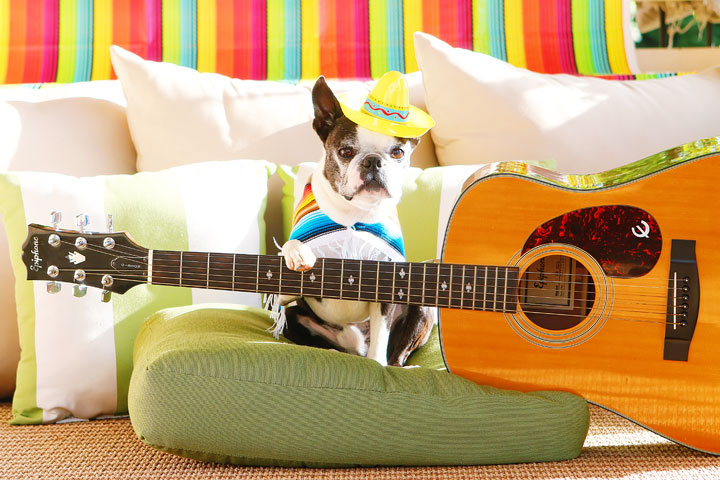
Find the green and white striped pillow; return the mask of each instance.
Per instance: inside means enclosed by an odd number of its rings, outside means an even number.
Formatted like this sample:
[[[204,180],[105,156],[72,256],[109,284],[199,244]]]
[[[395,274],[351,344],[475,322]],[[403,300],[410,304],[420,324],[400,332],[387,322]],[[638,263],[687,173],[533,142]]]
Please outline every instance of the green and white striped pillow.
[[[264,216],[268,180],[275,166],[265,161],[239,160],[188,165],[153,173],[75,178],[58,174],[27,172],[0,174],[0,212],[4,218],[16,280],[15,291],[17,305],[21,352],[11,424],[51,423],[68,417],[90,418],[127,412],[127,393],[132,367],[132,352],[135,335],[146,317],[163,308],[208,302],[223,302],[260,306],[260,297],[256,294],[144,285],[136,286],[124,295],[114,295],[110,303],[100,303],[99,291],[90,291],[82,298],[74,297],[69,285],[59,294],[47,295],[45,282],[27,282],[25,268],[21,260],[21,246],[27,234],[27,223],[48,224],[51,209],[64,212],[61,228],[75,229],[75,214],[86,213],[90,218],[89,230],[104,231],[106,214],[113,214],[115,231],[128,231],[138,243],[148,248],[201,251],[264,253]]]
[[[481,165],[459,165],[424,169],[410,168],[407,173],[403,189],[403,195],[398,207],[398,214],[403,232],[407,260],[412,261],[422,261],[439,258],[442,250],[447,223],[456,200],[467,178],[479,169]],[[311,173],[315,169],[316,163],[302,163],[294,167],[280,166],[278,172],[285,183],[283,191],[283,223],[285,238],[288,238],[291,230],[294,207],[302,197],[303,190]]]

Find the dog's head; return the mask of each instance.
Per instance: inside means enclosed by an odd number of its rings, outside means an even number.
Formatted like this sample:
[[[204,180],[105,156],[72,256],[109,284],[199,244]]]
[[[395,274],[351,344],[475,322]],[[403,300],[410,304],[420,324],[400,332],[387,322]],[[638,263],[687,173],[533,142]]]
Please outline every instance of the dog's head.
[[[315,83],[312,94],[314,109],[314,119],[313,126],[324,145],[326,151],[323,173],[335,192],[347,200],[360,206],[368,207],[388,199],[400,200],[406,170],[410,164],[410,155],[419,142],[419,138],[402,138],[378,133],[360,126],[346,118],[337,99],[322,76]]]

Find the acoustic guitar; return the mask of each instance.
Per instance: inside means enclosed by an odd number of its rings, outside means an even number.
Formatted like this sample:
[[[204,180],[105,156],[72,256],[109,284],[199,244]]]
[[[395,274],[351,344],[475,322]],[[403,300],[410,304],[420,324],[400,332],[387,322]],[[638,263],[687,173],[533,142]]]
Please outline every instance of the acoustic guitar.
[[[689,144],[612,171],[593,175],[563,175],[519,163],[498,163],[481,168],[468,183],[454,208],[447,230],[441,263],[399,263],[321,258],[309,272],[287,270],[280,256],[152,250],[138,245],[127,233],[74,231],[32,224],[22,250],[29,280],[48,281],[48,291],[55,291],[62,282],[75,284],[75,295],[83,295],[88,285],[120,294],[139,284],[151,284],[439,306],[442,349],[448,370],[479,383],[524,391],[555,389],[574,392],[672,440],[699,450],[720,455],[720,232],[719,213],[720,137]]]

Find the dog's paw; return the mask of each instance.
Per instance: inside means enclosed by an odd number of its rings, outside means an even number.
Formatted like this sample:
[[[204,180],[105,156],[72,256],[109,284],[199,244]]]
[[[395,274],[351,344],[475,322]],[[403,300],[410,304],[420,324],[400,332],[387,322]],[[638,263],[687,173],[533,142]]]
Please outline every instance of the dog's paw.
[[[303,271],[310,270],[316,262],[316,257],[313,253],[310,247],[297,240],[290,240],[284,244],[281,252],[285,260],[286,265],[290,270]]]

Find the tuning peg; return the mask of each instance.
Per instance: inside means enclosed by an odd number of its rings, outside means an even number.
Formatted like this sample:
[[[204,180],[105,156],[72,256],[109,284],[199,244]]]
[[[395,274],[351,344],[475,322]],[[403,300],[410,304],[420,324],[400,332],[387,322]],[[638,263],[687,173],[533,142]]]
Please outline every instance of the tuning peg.
[[[47,293],[51,294],[55,294],[60,292],[61,290],[62,284],[54,281],[51,281],[46,284]]]
[[[89,221],[88,215],[86,214],[80,214],[76,216],[76,224],[81,232],[85,232],[85,227],[88,225]]]
[[[107,231],[108,233],[112,233],[113,231],[113,216],[112,214],[108,214],[107,217]]]
[[[76,297],[83,297],[86,295],[87,291],[87,285],[77,284],[73,286],[73,295]]]
[[[62,220],[62,213],[59,211],[52,211],[51,214],[51,223],[53,227],[53,228],[57,230],[59,228],[59,224]]]
[[[111,293],[110,291],[102,290],[101,293],[101,302],[106,303],[110,301],[111,297]]]

